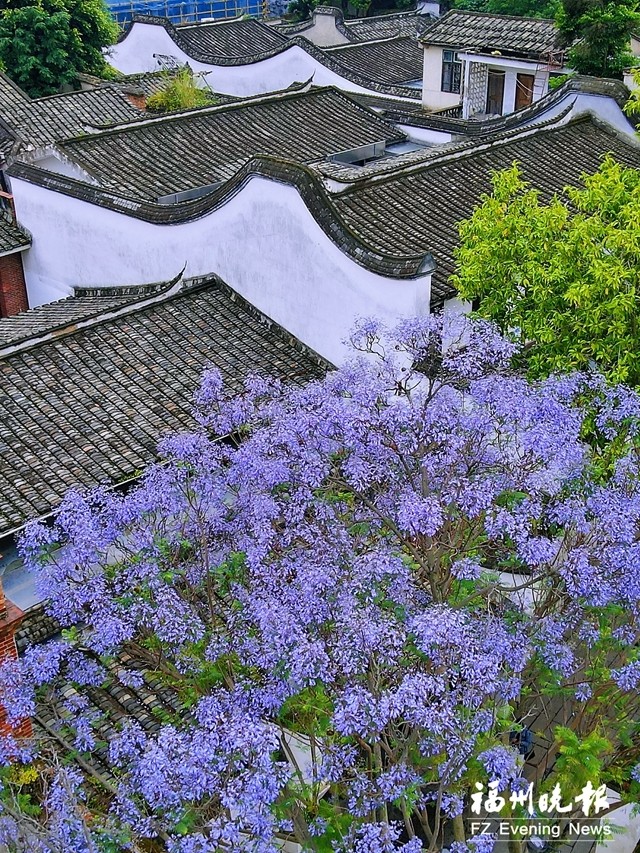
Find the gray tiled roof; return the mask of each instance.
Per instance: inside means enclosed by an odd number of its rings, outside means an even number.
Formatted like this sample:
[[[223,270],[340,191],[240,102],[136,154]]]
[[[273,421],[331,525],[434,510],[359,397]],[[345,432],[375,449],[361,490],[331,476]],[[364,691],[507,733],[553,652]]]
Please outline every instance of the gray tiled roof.
[[[230,180],[208,195],[178,204],[162,205],[131,201],[119,195],[24,164],[14,164],[8,173],[21,179],[148,222],[174,224],[201,217],[223,206],[239,189],[250,174],[294,185],[324,233],[346,254],[357,263],[388,278],[409,278],[424,274],[436,262],[431,299],[436,305],[451,292],[447,282],[453,268],[459,221],[468,217],[483,192],[489,191],[491,171],[507,167],[515,160],[522,161],[524,174],[546,197],[567,185],[579,183],[583,172],[595,171],[608,151],[627,164],[640,168],[639,143],[587,114],[561,126],[533,127],[511,131],[440,153],[435,149],[386,160],[362,170],[348,169],[344,181],[354,185],[339,194],[328,193],[318,174],[325,166],[312,168],[276,157],[259,156],[247,162]]]
[[[559,48],[559,35],[554,20],[527,18],[459,10],[454,9],[427,26],[422,32],[421,41],[425,44],[443,45],[458,49],[470,49],[482,52],[497,50],[507,54],[536,57],[545,55]]]
[[[341,33],[351,42],[367,41],[404,35],[415,37],[417,32],[421,30],[429,18],[414,11],[387,14],[351,20],[345,20],[342,10],[336,7],[320,5],[316,7],[311,18],[294,24],[286,23],[274,24],[273,28],[290,37],[298,35],[304,35],[305,31],[311,28],[319,15],[334,17],[336,29]]]
[[[212,364],[219,368],[227,385],[233,390],[249,372],[261,372],[299,384],[323,373],[327,364],[217,281],[212,280],[198,287],[188,288],[173,296],[156,297],[155,303],[121,307],[119,315],[30,348],[26,347],[0,356],[0,493],[3,497],[0,509],[0,536],[31,518],[51,513],[71,486],[91,486],[103,482],[120,482],[133,475],[154,459],[158,439],[166,434],[193,427],[192,399],[204,369]]]
[[[391,84],[400,84],[422,78],[423,68],[423,49],[414,36],[404,36],[378,41],[354,43],[325,50],[347,68],[360,75]]]
[[[4,75],[0,75],[0,117],[17,132],[23,142],[38,147],[85,132],[88,128],[133,120],[140,117],[141,113],[117,86],[105,86],[91,90],[31,99]]]
[[[640,168],[640,146],[630,138],[619,135],[610,127],[597,122],[587,115],[558,128],[540,129],[498,139],[492,144],[482,143],[427,160],[424,165],[393,173],[386,177],[366,180],[337,197],[334,203],[338,212],[359,237],[381,252],[432,252],[437,266],[432,282],[432,302],[436,303],[452,293],[447,280],[454,270],[454,250],[458,243],[458,224],[471,214],[482,193],[490,191],[490,178],[493,171],[509,167],[515,160],[520,163],[524,177],[547,198],[567,186],[580,184],[582,173],[595,172],[605,154],[612,153],[622,164]]]
[[[176,75],[177,70],[160,70],[124,75],[117,80],[117,86],[132,87],[141,91],[146,98],[152,95],[164,90],[172,77]]]
[[[103,314],[107,311],[141,300],[141,293],[127,294],[69,297],[37,307],[1,320],[0,325],[0,350],[43,335],[57,333],[71,329],[78,323]]]
[[[227,57],[236,57],[249,56],[267,51],[286,43],[285,37],[272,28],[254,19],[223,21],[180,25],[175,28],[181,43],[187,48],[187,52],[195,51],[212,55],[221,55]]]
[[[128,195],[154,201],[161,196],[213,183],[231,176],[246,158],[259,154],[279,155],[300,162],[309,162],[346,149],[383,140],[391,141],[405,138],[399,131],[337,90],[325,88],[266,97],[142,122],[70,141],[61,146],[67,156],[78,163],[104,187]]]
[[[32,239],[30,234],[24,229],[13,221],[4,211],[0,211],[0,254],[8,254],[22,248],[30,246]]]
[[[19,108],[30,102],[29,96],[19,87],[4,73],[0,71],[0,113],[3,117],[10,112]]]
[[[366,41],[402,35],[414,36],[421,27],[425,17],[413,11],[388,14],[345,21],[344,26],[356,41]]]

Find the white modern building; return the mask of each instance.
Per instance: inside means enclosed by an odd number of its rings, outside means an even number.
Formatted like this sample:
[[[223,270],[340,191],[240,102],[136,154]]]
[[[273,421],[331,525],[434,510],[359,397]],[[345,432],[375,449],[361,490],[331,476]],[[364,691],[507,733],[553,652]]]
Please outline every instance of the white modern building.
[[[466,118],[477,116],[504,115],[526,107],[547,94],[551,75],[565,73],[564,58],[554,21],[457,10],[452,10],[426,27],[421,36],[424,53],[422,101],[425,108],[432,110],[449,110]]]

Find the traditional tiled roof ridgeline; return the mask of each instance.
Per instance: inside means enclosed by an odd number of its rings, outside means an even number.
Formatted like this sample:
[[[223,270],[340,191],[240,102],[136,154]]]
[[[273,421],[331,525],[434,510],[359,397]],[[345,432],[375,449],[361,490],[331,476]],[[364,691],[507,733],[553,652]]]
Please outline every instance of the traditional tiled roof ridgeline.
[[[464,119],[451,117],[423,111],[418,108],[407,110],[404,104],[385,99],[354,95],[356,101],[374,106],[386,119],[396,124],[424,127],[440,131],[453,133],[457,137],[485,137],[517,128],[525,123],[531,123],[536,119],[543,119],[545,114],[565,101],[570,104],[576,95],[591,95],[611,99],[622,108],[629,97],[629,91],[622,81],[575,75],[569,78],[566,82],[523,109],[501,116]]]
[[[73,297],[68,300],[70,326],[62,333],[59,322],[66,303],[60,303],[54,321],[58,328],[54,339],[30,346],[27,342],[0,350],[0,447],[0,493],[4,496],[0,510],[0,537],[30,518],[50,514],[70,487],[120,482],[135,475],[155,458],[157,442],[163,436],[196,426],[192,418],[193,396],[204,370],[212,365],[219,369],[228,388],[237,389],[248,372],[260,372],[297,384],[322,375],[329,365],[214,278],[175,292],[176,286],[159,295],[144,297],[136,304],[117,304],[107,295],[103,320],[78,329]],[[21,322],[29,325],[29,311]]]
[[[245,57],[268,51],[287,42],[285,37],[274,29],[255,19],[233,20],[180,25],[175,28],[181,43],[187,53],[194,51],[211,55],[219,55],[229,57]]]
[[[447,280],[454,270],[454,250],[458,243],[458,224],[469,217],[483,193],[491,190],[491,173],[519,162],[525,179],[547,199],[568,185],[580,185],[582,174],[596,171],[605,155],[610,152],[625,165],[640,168],[640,145],[629,136],[618,135],[609,125],[604,125],[585,115],[562,126],[548,129],[531,129],[478,143],[431,157],[423,164],[418,163],[405,170],[399,168],[387,175],[366,178],[336,197],[334,204],[341,217],[355,233],[381,252],[431,252],[437,265],[432,280],[432,304],[453,294]]]
[[[350,33],[359,41],[365,41],[402,35],[415,36],[423,27],[428,18],[415,12],[404,12],[381,15],[346,21],[345,26]]]
[[[278,24],[273,27],[287,36],[302,34],[313,26],[316,15],[330,15],[334,17],[336,29],[351,42],[367,41],[405,35],[415,37],[429,19],[427,16],[420,15],[415,11],[392,13],[345,21],[342,10],[332,6],[316,6],[311,19],[294,24]]]
[[[316,89],[307,91],[261,97],[233,104],[192,111],[188,113],[152,119],[64,143],[61,148],[65,155],[76,162],[105,188],[137,198],[155,201],[162,196],[210,184],[231,177],[247,158],[260,154],[277,155],[300,162],[311,162],[342,151],[383,140],[390,142],[402,140],[404,136],[391,125],[335,89]]]
[[[21,344],[41,342],[59,334],[75,331],[79,324],[88,325],[92,320],[104,318],[109,311],[140,302],[143,297],[148,297],[167,290],[181,278],[177,277],[175,281],[143,286],[94,288],[90,290],[77,288],[74,296],[45,304],[16,315],[0,320],[0,351],[5,353],[19,348]]]
[[[251,175],[260,175],[294,185],[320,227],[354,262],[390,278],[414,277],[425,273],[434,259],[436,267],[432,282],[432,304],[437,304],[452,293],[447,281],[454,267],[453,253],[458,240],[458,222],[469,216],[483,192],[490,190],[490,173],[520,161],[525,178],[547,198],[569,184],[579,184],[583,172],[594,172],[609,151],[624,164],[640,168],[640,146],[631,136],[623,135],[587,114],[560,126],[524,128],[441,152],[436,149],[371,165],[363,170],[346,168],[345,182],[352,185],[336,196],[327,190],[315,169],[273,157],[258,157],[248,162],[225,185],[201,198],[170,205],[133,202],[90,185],[23,164],[14,164],[8,172],[19,178],[149,222],[168,225],[199,218],[225,204]],[[334,179],[340,180],[339,167]]]
[[[402,252],[381,253],[362,240],[339,215],[318,173],[308,166],[274,157],[262,155],[250,160],[229,180],[220,187],[202,196],[177,203],[163,204],[136,201],[77,180],[24,163],[14,163],[9,171],[12,176],[43,187],[125,215],[163,226],[193,221],[223,207],[245,184],[250,178],[258,176],[294,186],[315,220],[332,242],[356,263],[383,276],[393,278],[417,278],[433,271],[433,259],[429,253],[409,254]]]
[[[414,36],[404,36],[377,41],[364,42],[325,49],[327,53],[338,59],[340,63],[355,73],[391,84],[401,84],[422,78],[423,64],[423,49]]]
[[[253,64],[265,60],[297,46],[322,65],[358,86],[391,96],[416,100],[420,100],[420,92],[413,88],[386,83],[375,78],[371,79],[361,75],[343,65],[330,53],[318,47],[302,37],[296,36],[289,40],[283,37],[281,42],[268,49],[260,49],[260,42],[257,43],[253,53],[242,55],[233,55],[211,52],[207,40],[202,37],[205,27],[213,26],[221,28],[235,23],[222,21],[215,24],[200,24],[195,32],[185,39],[183,34],[185,27],[175,26],[167,19],[161,17],[136,15],[121,36],[121,41],[125,39],[133,26],[137,23],[162,26],[177,46],[193,60],[209,65],[225,67]],[[273,28],[261,25],[270,32],[274,32]]]
[[[496,51],[508,55],[536,58],[546,56],[560,47],[559,33],[553,20],[516,17],[454,9],[427,25],[419,38],[425,45],[438,45],[460,49],[467,49],[483,53]]]

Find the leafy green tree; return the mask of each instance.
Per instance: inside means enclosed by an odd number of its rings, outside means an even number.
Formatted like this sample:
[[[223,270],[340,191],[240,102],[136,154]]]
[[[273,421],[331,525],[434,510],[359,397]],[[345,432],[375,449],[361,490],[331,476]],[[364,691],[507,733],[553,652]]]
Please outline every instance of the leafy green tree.
[[[112,43],[117,35],[117,26],[110,16],[102,0],[39,0],[30,3],[23,0],[4,0],[0,5],[0,61],[12,78],[32,96],[54,94],[63,85],[72,81],[79,72],[101,74],[107,66],[101,50]]]
[[[566,46],[570,46],[568,57],[569,64],[579,73],[595,76],[621,78],[624,68],[632,64],[634,60],[630,50],[630,36],[640,25],[640,17],[637,0],[563,0],[557,19],[559,28]]]
[[[507,14],[527,17],[554,18],[559,9],[559,0],[488,0],[487,5],[487,10],[496,14]]]
[[[292,0],[287,9],[292,21],[301,21],[310,19],[317,4],[317,0]]]
[[[558,11],[560,0],[457,0],[454,4],[455,8],[465,9],[488,12],[495,14],[506,14],[527,17],[554,18]]]
[[[79,34],[79,53],[74,57],[79,66],[79,70],[87,73],[102,74],[106,65],[102,49],[114,43],[118,36],[118,27],[103,0],[62,0],[65,9],[69,14],[72,29]]]
[[[493,193],[485,195],[470,219],[460,226],[461,244],[457,251],[458,269],[452,280],[462,298],[478,301],[480,314],[496,320],[500,327],[525,344],[523,358],[532,376],[543,376],[559,370],[591,368],[594,364],[611,380],[640,385],[640,350],[638,346],[640,303],[640,172],[624,167],[609,157],[594,175],[584,177],[583,188],[566,188],[563,194],[546,202],[523,180],[517,164],[493,176]]]
[[[77,45],[78,40],[70,26],[70,16],[62,8],[51,14],[36,6],[28,6],[23,8],[8,10],[0,14],[0,59],[12,78],[32,96],[37,96],[55,93],[64,84],[72,81],[76,70],[69,59]]]

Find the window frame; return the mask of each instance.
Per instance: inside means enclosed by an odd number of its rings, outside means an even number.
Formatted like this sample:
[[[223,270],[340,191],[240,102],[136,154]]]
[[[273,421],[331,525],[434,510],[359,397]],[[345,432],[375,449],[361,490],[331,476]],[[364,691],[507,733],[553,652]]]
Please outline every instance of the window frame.
[[[460,94],[461,90],[462,74],[462,64],[455,50],[447,49],[443,49],[442,56],[441,91],[452,94]]]

